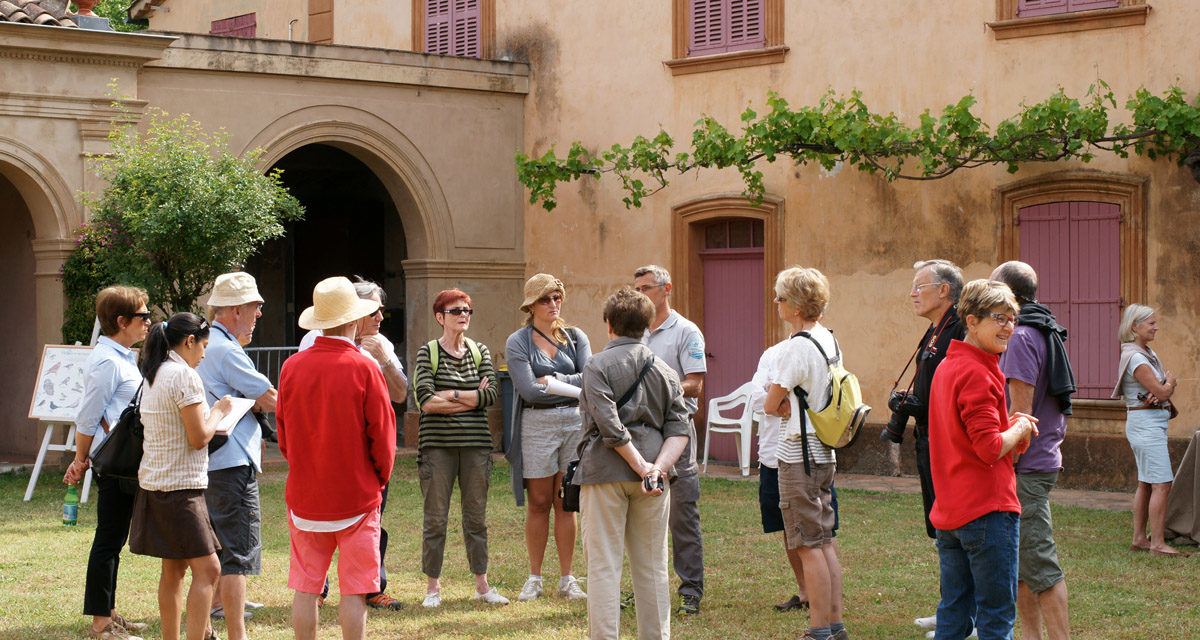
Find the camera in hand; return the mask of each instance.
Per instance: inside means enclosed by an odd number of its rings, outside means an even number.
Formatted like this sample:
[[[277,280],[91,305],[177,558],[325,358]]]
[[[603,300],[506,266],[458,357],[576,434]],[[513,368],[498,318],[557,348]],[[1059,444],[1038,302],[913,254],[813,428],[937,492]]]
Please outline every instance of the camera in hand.
[[[890,441],[898,444],[903,442],[903,434],[909,418],[917,414],[922,403],[915,395],[902,391],[894,391],[889,395],[888,406],[891,412],[891,416],[880,436],[880,441]]]
[[[647,492],[651,492],[657,489],[661,491],[664,487],[663,478],[661,474],[657,479],[653,479],[649,474],[643,478],[643,486]]]

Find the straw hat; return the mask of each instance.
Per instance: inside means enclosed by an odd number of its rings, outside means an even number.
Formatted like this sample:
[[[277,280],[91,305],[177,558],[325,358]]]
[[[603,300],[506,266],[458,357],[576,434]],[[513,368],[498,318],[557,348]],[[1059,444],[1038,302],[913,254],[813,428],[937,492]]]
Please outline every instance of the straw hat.
[[[299,319],[298,325],[305,330],[326,329],[340,326],[372,314],[380,308],[380,303],[373,300],[359,298],[351,281],[344,277],[338,276],[324,279],[315,286],[313,294],[314,305],[304,310]]]
[[[539,273],[528,279],[524,286],[524,300],[520,308],[521,312],[528,312],[531,306],[544,296],[557,291],[566,299],[565,289],[562,281],[549,274]]]
[[[255,279],[246,272],[234,272],[220,275],[216,279],[207,304],[213,307],[224,307],[237,306],[253,302],[263,303],[264,301],[257,288]]]

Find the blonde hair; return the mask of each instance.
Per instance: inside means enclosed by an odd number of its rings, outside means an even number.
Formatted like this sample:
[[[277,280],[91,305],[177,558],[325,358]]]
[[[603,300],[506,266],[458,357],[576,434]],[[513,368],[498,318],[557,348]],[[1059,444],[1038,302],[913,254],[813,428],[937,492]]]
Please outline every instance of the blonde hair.
[[[825,312],[830,296],[828,279],[818,269],[793,266],[780,272],[777,276],[775,284],[775,292],[786,304],[799,311],[804,320],[819,320]]]
[[[997,307],[1003,307],[1015,315],[1019,312],[1019,306],[1014,295],[1008,285],[1000,282],[983,279],[978,279],[967,283],[964,287],[958,305],[958,316],[965,326],[967,316],[972,315],[978,318],[982,318]]]
[[[1123,311],[1120,323],[1118,329],[1118,338],[1121,343],[1133,342],[1135,338],[1133,328],[1155,314],[1155,310],[1151,307],[1135,303],[1130,303]]]

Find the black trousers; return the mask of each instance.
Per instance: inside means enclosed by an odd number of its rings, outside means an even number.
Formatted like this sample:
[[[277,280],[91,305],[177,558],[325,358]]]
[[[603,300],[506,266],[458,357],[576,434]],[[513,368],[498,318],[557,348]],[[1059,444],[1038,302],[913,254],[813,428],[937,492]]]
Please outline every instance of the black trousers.
[[[84,615],[95,616],[110,616],[116,604],[116,589],[121,550],[127,542],[135,497],[138,489],[137,481],[95,476],[97,494],[97,525],[87,567],[84,600]]]
[[[385,565],[385,559],[388,540],[387,530],[382,527],[382,515],[386,506],[390,482],[384,486],[382,493],[382,498],[380,506],[381,519],[380,522],[380,565],[379,569],[380,577],[380,587],[378,592],[365,594],[365,598],[369,599],[385,592],[386,592],[387,580]],[[327,575],[321,594],[321,598],[327,598],[329,591],[329,580]]]
[[[925,522],[928,537],[936,540],[936,529],[932,524],[929,517],[935,498],[930,459],[930,449],[928,437],[928,425],[916,427],[915,447],[917,456],[916,460],[922,495]]]

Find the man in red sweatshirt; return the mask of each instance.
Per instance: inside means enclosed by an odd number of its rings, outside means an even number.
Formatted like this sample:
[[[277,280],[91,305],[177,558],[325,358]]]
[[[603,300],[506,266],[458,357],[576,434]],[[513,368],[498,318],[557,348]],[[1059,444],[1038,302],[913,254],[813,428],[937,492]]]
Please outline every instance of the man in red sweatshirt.
[[[292,621],[296,639],[316,639],[318,621],[318,601],[335,549],[339,554],[338,571],[340,589],[339,620],[344,640],[365,638],[366,608],[365,594],[379,591],[380,496],[391,475],[395,457],[396,428],[387,385],[377,365],[354,345],[356,321],[378,310],[377,301],[359,298],[351,282],[342,276],[323,280],[314,288],[314,305],[300,315],[301,328],[324,330],[312,347],[287,359],[281,370],[276,412],[280,450],[290,465],[285,491],[291,546],[289,585],[295,592]]]

